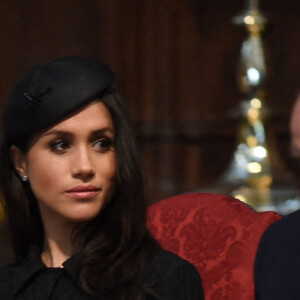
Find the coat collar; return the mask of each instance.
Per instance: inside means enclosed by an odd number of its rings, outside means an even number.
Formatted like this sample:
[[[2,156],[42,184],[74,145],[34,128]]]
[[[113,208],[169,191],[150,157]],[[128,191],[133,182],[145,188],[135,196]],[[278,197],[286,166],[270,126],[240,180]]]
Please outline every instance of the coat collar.
[[[18,294],[18,293],[30,283],[33,278],[41,272],[45,271],[47,268],[41,259],[40,254],[40,249],[36,246],[32,246],[27,254],[23,260],[13,266],[12,274],[19,274],[11,277],[13,287],[14,295]],[[66,273],[72,280],[72,281],[76,282],[75,265],[75,258],[71,257],[63,263],[64,269]],[[17,273],[16,271],[17,268]]]

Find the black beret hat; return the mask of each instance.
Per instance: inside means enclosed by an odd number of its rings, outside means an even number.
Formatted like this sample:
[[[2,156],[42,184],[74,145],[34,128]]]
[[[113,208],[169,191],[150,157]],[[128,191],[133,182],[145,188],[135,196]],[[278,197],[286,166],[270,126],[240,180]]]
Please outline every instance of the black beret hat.
[[[78,57],[63,57],[40,64],[24,74],[12,89],[7,98],[3,108],[2,125],[3,131],[6,136],[12,138],[33,133],[39,130],[52,125],[61,120],[76,110],[87,104],[96,97],[104,96],[110,85],[115,78],[114,72],[109,67],[91,59]]]

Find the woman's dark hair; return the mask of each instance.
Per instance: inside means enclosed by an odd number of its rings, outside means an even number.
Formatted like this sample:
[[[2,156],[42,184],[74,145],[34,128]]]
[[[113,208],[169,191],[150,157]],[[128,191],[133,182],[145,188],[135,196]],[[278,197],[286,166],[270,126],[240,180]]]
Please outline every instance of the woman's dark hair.
[[[114,92],[100,98],[111,113],[115,129],[115,141],[117,172],[114,195],[105,208],[91,221],[78,225],[73,232],[73,240],[76,250],[76,254],[74,258],[80,285],[87,293],[95,297],[105,295],[110,299],[144,299],[145,288],[143,284],[144,271],[149,257],[157,246],[157,242],[153,239],[146,226],[146,203],[144,195],[144,184],[139,157],[133,133],[127,117],[123,102],[118,94]],[[22,259],[33,244],[42,247],[43,239],[43,227],[37,203],[28,183],[21,181],[9,158],[9,149],[12,143],[4,137],[1,154],[1,187],[4,198],[4,204],[12,236],[12,241],[15,253],[18,259]],[[24,152],[28,151],[30,137],[22,137],[15,144]]]

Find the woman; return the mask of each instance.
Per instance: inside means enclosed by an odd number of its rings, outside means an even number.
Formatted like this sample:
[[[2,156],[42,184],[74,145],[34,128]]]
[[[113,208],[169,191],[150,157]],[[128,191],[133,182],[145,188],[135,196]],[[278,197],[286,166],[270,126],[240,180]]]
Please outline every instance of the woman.
[[[105,299],[192,299],[203,299],[201,281],[197,272],[189,263],[161,249],[146,228],[146,207],[143,192],[143,182],[134,139],[121,100],[111,85],[114,79],[113,71],[101,63],[85,58],[72,57],[53,60],[37,66],[24,75],[11,91],[4,106],[3,115],[2,177],[1,184],[17,262],[0,270],[0,282],[1,299]]]

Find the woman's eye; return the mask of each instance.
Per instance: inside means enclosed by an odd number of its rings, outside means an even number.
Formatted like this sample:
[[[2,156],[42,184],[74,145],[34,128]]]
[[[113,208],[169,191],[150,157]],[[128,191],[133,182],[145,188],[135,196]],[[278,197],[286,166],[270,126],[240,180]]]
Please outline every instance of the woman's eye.
[[[96,149],[102,152],[105,152],[109,150],[113,147],[113,143],[111,139],[105,138],[99,140],[94,143],[94,147],[98,148]]]
[[[62,141],[58,141],[51,143],[50,147],[52,151],[57,152],[62,152],[69,148],[70,144],[68,142]]]

